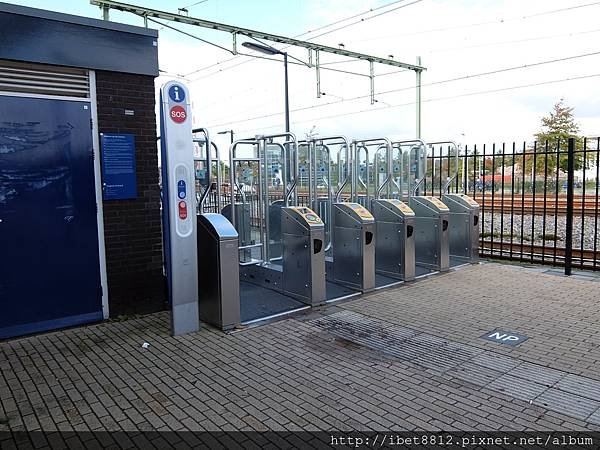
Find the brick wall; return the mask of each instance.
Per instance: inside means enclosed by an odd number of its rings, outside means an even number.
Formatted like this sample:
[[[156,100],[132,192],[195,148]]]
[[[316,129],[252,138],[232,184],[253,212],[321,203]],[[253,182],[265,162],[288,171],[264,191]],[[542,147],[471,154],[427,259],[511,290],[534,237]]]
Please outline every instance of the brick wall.
[[[162,248],[158,162],[156,137],[155,94],[154,77],[100,71],[96,71],[98,121],[99,133],[131,133],[135,135],[138,198],[130,200],[104,200],[104,219],[110,316],[114,317],[121,314],[152,312],[166,308],[165,282],[162,272]],[[125,109],[135,111],[133,116],[125,115]]]

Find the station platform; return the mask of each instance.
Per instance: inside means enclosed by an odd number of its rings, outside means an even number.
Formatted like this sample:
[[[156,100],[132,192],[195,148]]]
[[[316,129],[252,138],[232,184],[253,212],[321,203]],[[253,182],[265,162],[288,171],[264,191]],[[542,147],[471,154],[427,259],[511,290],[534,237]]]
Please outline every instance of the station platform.
[[[460,268],[381,291],[288,316],[259,327],[250,327],[228,334],[206,326],[196,333],[173,338],[169,334],[169,313],[163,312],[123,321],[105,323],[0,342],[0,430],[118,431],[286,430],[293,431],[341,430],[512,431],[537,430],[600,430],[600,278],[583,274],[568,279],[554,269],[484,263]]]

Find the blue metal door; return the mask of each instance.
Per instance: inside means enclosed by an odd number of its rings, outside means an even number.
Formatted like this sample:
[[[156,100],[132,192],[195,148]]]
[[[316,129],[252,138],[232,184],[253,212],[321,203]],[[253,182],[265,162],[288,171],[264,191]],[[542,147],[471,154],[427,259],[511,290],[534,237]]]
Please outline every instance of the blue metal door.
[[[90,104],[86,102],[5,96],[0,96],[0,338],[20,335],[88,322],[102,319],[102,300],[98,245],[95,186]]]

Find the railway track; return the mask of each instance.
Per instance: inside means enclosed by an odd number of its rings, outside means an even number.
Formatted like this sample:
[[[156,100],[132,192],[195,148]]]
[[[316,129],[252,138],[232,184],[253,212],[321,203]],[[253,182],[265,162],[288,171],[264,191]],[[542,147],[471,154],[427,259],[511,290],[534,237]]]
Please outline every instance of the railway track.
[[[489,195],[484,197],[478,196],[474,197],[483,211],[494,210],[494,212],[511,213],[533,215],[567,215],[567,198],[546,197],[546,199],[537,197],[526,197],[506,195],[493,196]],[[600,200],[595,197],[589,197],[583,198],[574,198],[573,207],[573,213],[577,216],[600,216]]]
[[[550,263],[564,264],[566,253],[566,249],[560,247],[526,244],[484,240],[480,242],[480,253],[484,256],[490,256],[505,259],[520,260],[522,255],[523,261],[543,262]],[[572,253],[572,263],[574,267],[579,267],[589,269],[600,268],[600,250],[582,250],[579,248],[573,248]]]
[[[558,197],[551,194],[547,195],[545,200],[543,194],[534,196],[530,194],[523,195],[519,194],[503,194],[499,193],[483,195],[479,193],[472,197],[478,202],[483,213],[490,212],[494,212],[508,214],[512,213],[517,214],[542,216],[543,215],[567,215],[567,201],[566,196],[559,195]],[[586,195],[585,197],[581,196],[575,196],[573,203],[573,212],[575,216],[600,217],[600,197]],[[300,204],[307,204],[308,196],[303,192],[299,192],[298,199]],[[280,199],[281,195],[271,195],[271,202]]]

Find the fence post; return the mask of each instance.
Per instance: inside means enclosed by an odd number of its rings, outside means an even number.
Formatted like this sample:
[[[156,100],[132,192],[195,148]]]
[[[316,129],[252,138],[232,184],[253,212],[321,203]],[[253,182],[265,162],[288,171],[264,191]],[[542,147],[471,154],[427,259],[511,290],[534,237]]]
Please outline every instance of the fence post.
[[[573,223],[573,211],[574,189],[574,162],[575,140],[574,138],[569,138],[568,141],[567,177],[567,202],[565,247],[565,266],[564,273],[566,276],[570,276],[572,272],[572,245]]]

